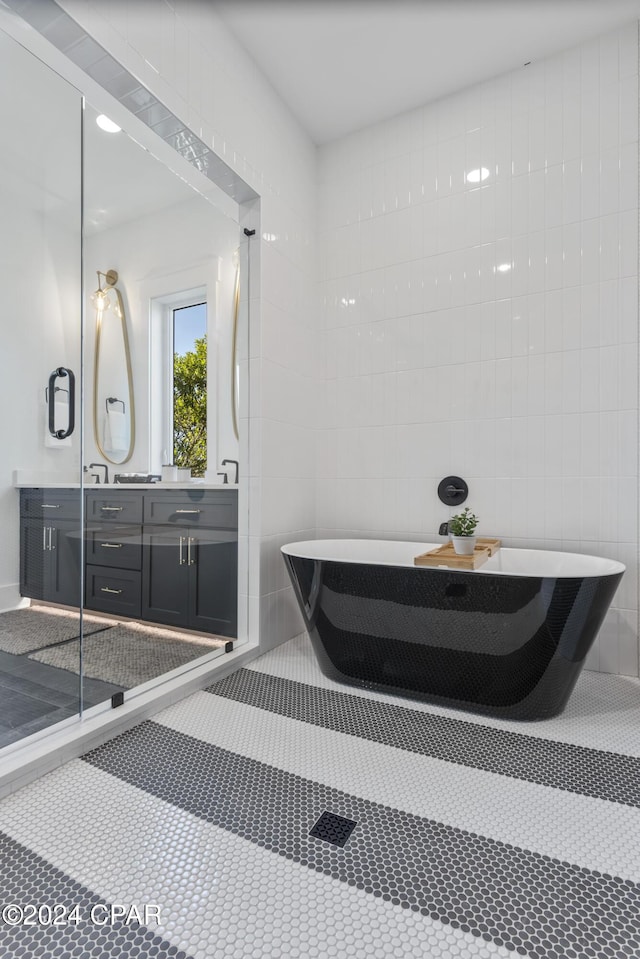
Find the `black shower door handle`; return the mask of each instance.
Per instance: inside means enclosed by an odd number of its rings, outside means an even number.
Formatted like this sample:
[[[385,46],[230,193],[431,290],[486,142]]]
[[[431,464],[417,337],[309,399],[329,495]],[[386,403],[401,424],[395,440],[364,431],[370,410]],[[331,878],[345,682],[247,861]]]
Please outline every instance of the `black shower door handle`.
[[[50,434],[58,439],[64,439],[68,437],[73,433],[75,425],[75,378],[74,373],[70,369],[63,367],[57,367],[50,375],[48,389],[48,425]],[[55,383],[57,378],[69,377],[68,402],[68,425],[66,430],[55,430],[55,396],[56,390]]]

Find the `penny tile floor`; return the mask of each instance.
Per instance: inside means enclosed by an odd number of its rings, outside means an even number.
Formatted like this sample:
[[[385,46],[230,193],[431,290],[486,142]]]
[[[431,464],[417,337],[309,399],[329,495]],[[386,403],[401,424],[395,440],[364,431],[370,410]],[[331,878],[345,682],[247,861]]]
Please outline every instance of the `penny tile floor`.
[[[419,957],[459,959],[517,955],[554,959],[640,956],[640,686],[637,679],[584,672],[563,715],[532,725],[498,720],[336,684],[320,673],[307,638],[302,635],[93,751],[20,790],[0,803],[0,955],[26,957],[257,957]]]

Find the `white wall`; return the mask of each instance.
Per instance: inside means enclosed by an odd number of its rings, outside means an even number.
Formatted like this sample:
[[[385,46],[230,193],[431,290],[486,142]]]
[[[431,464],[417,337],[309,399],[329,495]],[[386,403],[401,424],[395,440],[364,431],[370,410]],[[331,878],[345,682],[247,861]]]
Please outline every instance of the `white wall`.
[[[308,426],[313,421],[318,380],[319,339],[315,295],[315,147],[217,15],[213,4],[158,0],[133,0],[125,4],[99,0],[61,0],[60,5],[179,116],[260,194],[260,228],[252,243],[257,248],[251,267],[258,285],[251,300],[250,391],[252,407],[249,491],[250,503],[250,634],[255,637],[259,629],[261,646],[266,649],[301,631],[302,625],[279,551],[280,543],[313,535],[315,524],[315,438]],[[247,211],[246,225],[255,226],[255,213]],[[241,459],[246,463],[249,449],[241,450]],[[260,233],[276,239],[263,240]]]
[[[468,505],[481,517],[480,534],[500,536],[505,543],[600,554],[623,561],[628,571],[587,665],[608,672],[638,675],[638,30],[635,22],[620,31],[330,144],[320,151],[320,269],[326,380],[318,440],[318,535],[361,534],[431,541],[450,512],[435,495],[439,480],[450,473],[464,477],[470,486]],[[465,182],[465,172],[485,166],[490,174],[481,184]]]
[[[2,454],[0,458],[0,523],[4,541],[0,554],[0,611],[19,604],[19,519],[18,495],[13,486],[13,470],[56,471],[79,480],[79,429],[66,445],[46,448],[47,418],[45,391],[51,371],[61,365],[80,372],[80,104],[79,95],[6,36],[0,34],[0,86],[14,92],[0,102],[0,127],[3,131],[3,148],[0,157],[0,208],[3,217],[0,232],[0,264],[2,359]],[[24,116],[31,116],[32,122],[25,127]]]
[[[209,348],[208,361],[211,386],[208,405],[208,471],[215,480],[217,466],[224,457],[238,458],[237,442],[230,439],[229,364],[234,273],[233,256],[239,245],[239,228],[236,222],[224,217],[203,198],[195,195],[185,187],[186,201],[91,236],[85,240],[84,255],[87,290],[96,284],[96,270],[116,269],[119,274],[118,286],[124,298],[131,349],[136,413],[136,441],[132,459],[119,468],[123,471],[160,472],[162,444],[159,438],[152,443],[153,431],[161,422],[163,411],[159,406],[158,390],[152,388],[153,371],[150,366],[151,336],[150,300],[206,284],[209,301]],[[84,462],[102,460],[94,441],[92,416],[90,411],[93,389],[95,329],[94,314],[90,309],[85,338],[87,416]],[[113,318],[109,310],[105,315],[105,326]],[[161,359],[155,352],[153,361],[157,367]],[[155,368],[156,379],[166,371]],[[126,398],[124,390],[116,395]]]

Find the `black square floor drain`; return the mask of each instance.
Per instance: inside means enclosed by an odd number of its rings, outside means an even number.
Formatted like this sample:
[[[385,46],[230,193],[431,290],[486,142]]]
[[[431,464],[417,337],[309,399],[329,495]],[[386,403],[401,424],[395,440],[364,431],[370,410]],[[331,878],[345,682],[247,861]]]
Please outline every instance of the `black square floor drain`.
[[[325,810],[311,830],[310,835],[337,846],[342,847],[345,845],[357,823],[353,821]]]

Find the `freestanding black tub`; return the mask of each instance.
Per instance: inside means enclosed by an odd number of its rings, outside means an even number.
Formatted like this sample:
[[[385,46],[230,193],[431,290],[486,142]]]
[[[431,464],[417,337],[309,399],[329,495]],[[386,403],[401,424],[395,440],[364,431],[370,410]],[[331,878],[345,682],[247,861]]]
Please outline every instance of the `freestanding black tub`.
[[[367,540],[320,540],[287,544],[282,551],[320,667],[326,676],[341,682],[500,717],[531,720],[551,717],[563,711],[625,569],[619,562],[579,554],[503,548],[476,571],[415,567],[413,557],[441,545]]]

